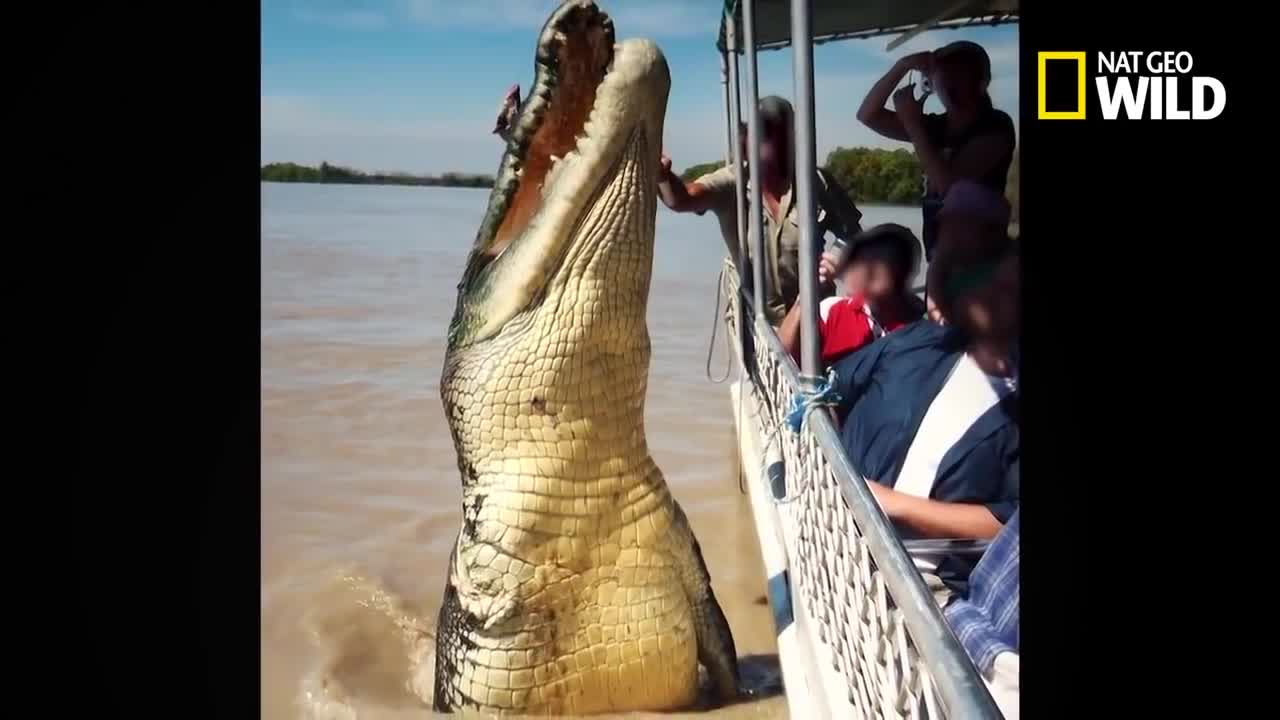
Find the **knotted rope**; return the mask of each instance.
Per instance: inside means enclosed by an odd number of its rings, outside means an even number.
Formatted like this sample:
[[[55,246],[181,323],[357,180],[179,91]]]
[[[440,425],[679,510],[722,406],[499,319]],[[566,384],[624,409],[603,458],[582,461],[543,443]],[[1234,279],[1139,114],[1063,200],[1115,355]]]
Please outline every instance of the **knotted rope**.
[[[813,388],[798,390],[792,395],[788,410],[781,421],[776,425],[765,440],[762,452],[761,478],[768,484],[769,450],[783,427],[789,427],[793,433],[800,434],[810,414],[814,409],[822,407],[838,407],[841,398],[836,388],[836,380],[835,371],[830,369],[826,378],[819,380]],[[769,496],[778,504],[784,504],[792,502],[804,493],[810,479],[802,474],[800,479],[803,484],[794,495],[779,497],[775,495],[772,487],[768,487]]]
[[[790,407],[786,415],[786,421],[793,432],[799,433],[810,412],[816,407],[835,407],[839,405],[840,397],[835,387],[836,379],[835,370],[830,369],[827,377],[819,380],[814,388],[810,390],[801,390],[792,395]]]

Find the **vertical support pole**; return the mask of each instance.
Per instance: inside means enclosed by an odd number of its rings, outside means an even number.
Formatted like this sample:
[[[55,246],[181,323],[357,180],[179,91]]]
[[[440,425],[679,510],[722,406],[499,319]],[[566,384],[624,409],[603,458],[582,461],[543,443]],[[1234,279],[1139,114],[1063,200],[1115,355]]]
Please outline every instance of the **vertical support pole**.
[[[730,122],[733,136],[730,140],[732,163],[735,170],[736,184],[736,212],[739,255],[737,261],[739,272],[740,287],[745,291],[751,284],[746,274],[746,259],[748,255],[746,247],[745,216],[745,180],[742,175],[743,159],[741,155],[741,145],[737,141],[737,128],[741,122],[741,112],[739,92],[737,38],[735,17],[728,15],[726,27],[726,41],[729,57],[729,82],[732,93],[730,108]]]
[[[745,57],[747,64],[747,80],[749,111],[748,120],[748,158],[750,199],[747,204],[750,224],[748,235],[751,241],[751,255],[754,279],[753,287],[756,318],[765,320],[766,277],[765,270],[768,263],[765,247],[763,224],[759,154],[760,142],[760,123],[757,63],[755,41],[754,12],[755,0],[745,0],[742,4],[745,41]]]
[[[723,118],[726,128],[725,165],[733,165],[733,146],[736,140],[736,129],[733,123],[729,85],[728,56],[728,50],[720,52],[720,80],[722,87],[724,118]]]
[[[816,177],[816,138],[811,18],[812,0],[790,0],[793,59],[793,76],[796,118],[795,188],[800,232],[799,267],[799,301],[801,305],[801,368],[803,381],[812,388],[821,376],[817,322],[817,257],[816,214],[814,184]]]
[[[747,238],[745,230],[744,181],[742,170],[741,144],[737,139],[741,118],[739,83],[736,20],[731,8],[725,15],[726,41],[728,65],[729,134],[730,157],[736,180],[736,206],[737,256],[734,260],[739,274],[739,301],[751,286],[747,274]],[[745,362],[749,355],[748,340],[750,336],[749,320],[740,311],[737,316],[740,356]],[[739,311],[745,306],[742,302],[738,302]]]

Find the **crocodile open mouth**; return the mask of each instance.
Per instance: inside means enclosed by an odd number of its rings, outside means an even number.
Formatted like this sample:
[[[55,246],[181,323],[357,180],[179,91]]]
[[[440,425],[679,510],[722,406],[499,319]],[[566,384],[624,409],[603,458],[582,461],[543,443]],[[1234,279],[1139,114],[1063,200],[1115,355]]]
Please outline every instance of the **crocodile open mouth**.
[[[542,30],[536,50],[534,83],[513,124],[487,208],[459,285],[459,301],[449,333],[451,347],[461,347],[493,336],[518,314],[537,305],[549,281],[561,271],[561,261],[585,242],[598,247],[609,235],[594,231],[622,218],[643,216],[644,203],[653,199],[652,177],[670,83],[669,69],[659,48],[649,40],[634,39],[615,44],[613,21],[590,0],[570,0],[559,7]],[[621,178],[623,184],[606,193],[602,190]]]
[[[544,190],[555,166],[574,153],[589,131],[588,123],[599,87],[611,69],[615,43],[613,21],[591,2],[570,2],[561,6],[548,21],[540,36],[537,48],[535,81],[514,124],[486,217],[477,240],[476,253],[490,259],[501,254],[529,225],[544,203]]]

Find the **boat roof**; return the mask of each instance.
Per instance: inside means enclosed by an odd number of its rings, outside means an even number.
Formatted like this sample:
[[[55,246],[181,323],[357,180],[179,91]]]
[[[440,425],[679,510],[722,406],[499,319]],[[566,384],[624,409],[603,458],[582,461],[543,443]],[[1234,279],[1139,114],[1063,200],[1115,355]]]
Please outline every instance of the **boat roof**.
[[[907,33],[916,34],[927,29],[1015,23],[1019,20],[1020,0],[813,0],[811,25],[814,44],[832,41]],[[756,0],[754,22],[756,33],[756,49],[761,50],[786,48],[791,41],[790,0]],[[742,29],[742,0],[725,0],[725,12],[722,18],[716,46],[723,52],[726,48],[725,33],[728,14],[731,10],[737,19],[737,28]]]

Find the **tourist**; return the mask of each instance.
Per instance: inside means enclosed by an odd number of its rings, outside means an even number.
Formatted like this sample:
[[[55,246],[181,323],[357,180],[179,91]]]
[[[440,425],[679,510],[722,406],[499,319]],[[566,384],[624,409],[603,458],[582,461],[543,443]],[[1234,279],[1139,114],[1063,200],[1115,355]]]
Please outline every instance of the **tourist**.
[[[1016,344],[1018,339],[1020,274],[1017,253],[1006,235],[1003,244],[988,243],[986,256],[972,257],[943,277],[938,302],[948,325],[921,320],[835,363],[835,388],[841,399],[838,415],[842,422],[842,442],[854,468],[866,479],[881,507],[905,539],[926,538],[992,539],[1019,505],[1019,436],[1016,387]],[[955,566],[951,578],[966,575],[968,568],[953,564],[951,558],[916,556],[920,569],[948,577],[939,567],[945,561]]]
[[[770,96],[760,100],[761,140],[759,149],[761,190],[766,241],[766,318],[776,328],[797,299],[799,291],[799,217],[794,191],[793,142],[793,109],[789,102],[780,97]],[[663,153],[658,179],[659,196],[667,207],[677,212],[703,213],[710,209],[717,215],[730,256],[736,261],[738,256],[736,172],[728,165],[686,184],[671,169],[671,159]],[[825,171],[819,170],[815,189],[818,223],[814,262],[817,267],[826,232],[846,241],[860,230],[861,214],[842,187]],[[835,290],[828,282],[820,288],[820,297],[830,296]],[[745,151],[743,172],[747,173]]]
[[[973,258],[989,254],[1008,242],[1007,231],[1011,212],[1010,205],[1004,195],[974,181],[961,179],[952,183],[936,216],[938,223],[938,243],[927,271],[927,281],[930,315],[936,321],[942,321],[941,310],[937,305],[937,295],[940,289],[940,278],[946,275],[953,266],[966,264]]]
[[[1005,720],[1016,720],[1019,716],[1020,519],[1020,513],[1016,510],[988,548],[970,575],[967,593],[954,597],[944,609],[944,617],[978,669]]]
[[[842,252],[832,251],[824,254],[819,267],[819,280],[825,283],[838,276],[847,294],[843,297],[830,297],[819,303],[819,330],[822,364],[830,365],[874,340],[920,319],[924,313],[923,303],[910,292],[909,283],[918,270],[922,253],[919,239],[906,227],[892,223],[875,226],[852,237]],[[779,337],[784,348],[799,361],[801,307],[797,302],[787,314],[779,329]]]
[[[979,44],[959,40],[932,52],[921,52],[903,57],[872,87],[856,114],[862,123],[882,136],[912,143],[919,158],[926,178],[922,235],[927,259],[932,262],[938,236],[936,213],[952,182],[966,177],[1002,194],[1005,190],[1016,141],[1014,123],[1008,114],[994,108],[989,93],[991,70],[989,56]],[[944,109],[942,114],[923,114],[922,106],[929,93],[917,99],[914,83],[895,90],[902,77],[914,70],[928,78]],[[892,95],[894,110],[885,106]]]

